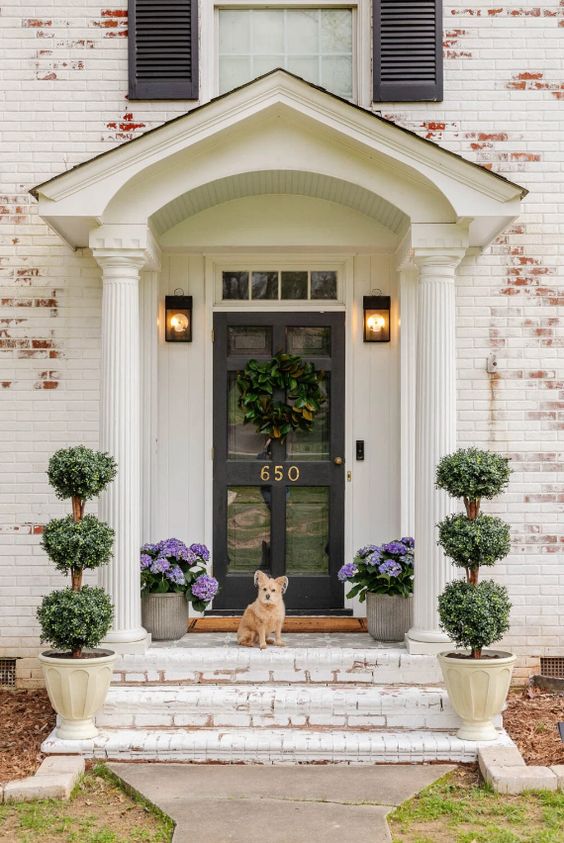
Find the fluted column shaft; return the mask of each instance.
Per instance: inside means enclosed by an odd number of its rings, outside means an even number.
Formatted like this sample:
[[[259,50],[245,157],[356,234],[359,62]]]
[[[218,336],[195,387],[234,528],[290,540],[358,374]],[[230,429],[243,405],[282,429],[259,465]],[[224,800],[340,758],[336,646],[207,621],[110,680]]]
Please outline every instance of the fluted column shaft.
[[[126,645],[146,639],[146,633],[141,624],[139,553],[140,539],[140,380],[139,295],[140,270],[145,261],[142,250],[118,250],[95,255],[103,270],[100,434],[100,448],[113,456],[117,463],[117,477],[100,497],[99,510],[101,519],[109,523],[115,530],[113,557],[108,566],[100,568],[99,582],[109,594],[114,607],[113,627],[106,640],[109,644]]]
[[[415,439],[415,530],[416,554],[414,596],[414,621],[407,640],[409,651],[417,653],[433,652],[440,648],[449,640],[439,628],[437,600],[447,582],[452,579],[452,566],[437,545],[437,523],[452,510],[452,502],[447,494],[435,488],[435,472],[439,459],[456,448],[456,405],[455,270],[463,254],[453,249],[453,253],[414,256],[419,268],[417,315],[416,412]]]
[[[401,367],[401,510],[400,527],[402,536],[413,536],[415,532],[415,490],[414,486],[415,472],[415,437],[416,401],[417,323],[418,270],[414,264],[407,263],[399,267],[400,295],[400,345]]]

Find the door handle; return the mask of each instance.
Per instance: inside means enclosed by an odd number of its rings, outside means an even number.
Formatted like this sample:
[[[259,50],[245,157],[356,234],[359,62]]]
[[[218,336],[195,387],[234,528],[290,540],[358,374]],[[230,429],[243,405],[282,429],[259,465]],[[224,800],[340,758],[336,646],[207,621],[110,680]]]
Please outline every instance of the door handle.
[[[339,457],[334,458],[334,461],[335,465],[341,465],[344,463],[344,459],[342,457],[338,456]]]

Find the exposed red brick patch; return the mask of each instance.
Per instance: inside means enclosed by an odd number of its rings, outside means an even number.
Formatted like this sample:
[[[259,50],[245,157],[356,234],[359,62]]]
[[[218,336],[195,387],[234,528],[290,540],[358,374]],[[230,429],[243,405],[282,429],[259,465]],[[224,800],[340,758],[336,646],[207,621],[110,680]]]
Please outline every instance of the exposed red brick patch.
[[[512,17],[556,17],[558,13],[555,9],[547,7],[522,7],[510,8],[506,6],[504,7],[494,7],[482,10],[487,17],[497,17],[501,16]],[[454,16],[479,17],[483,14],[481,8],[468,7],[463,9],[452,8],[450,13]]]
[[[0,525],[0,533],[5,534],[26,534],[39,535],[43,533],[44,529],[44,525],[37,523],[29,522],[25,522],[21,524],[10,524]]]
[[[548,91],[555,99],[560,99],[564,98],[564,83],[545,80],[543,72],[537,72],[525,71],[514,75],[506,85],[509,90],[531,90]]]
[[[7,389],[11,387],[12,385],[12,381],[10,380],[6,380],[4,381],[0,381],[0,387],[3,389]]]
[[[145,128],[146,124],[140,121],[136,121],[132,112],[125,112],[120,119],[106,123],[106,128],[112,133],[104,138],[106,140],[117,140],[119,141],[130,140],[141,130]]]
[[[470,148],[474,150],[488,149],[492,149],[495,143],[504,142],[509,140],[509,135],[505,132],[468,132],[463,136],[468,140],[470,140]]]
[[[33,18],[28,19],[23,19],[22,26],[26,28],[39,28],[50,27],[54,24],[52,20],[44,20]]]
[[[127,27],[128,23],[128,12],[124,9],[106,9],[101,10],[100,15],[100,19],[93,19],[92,25],[105,30],[104,34],[104,38],[126,37],[128,33]]]
[[[57,389],[59,385],[60,375],[56,370],[46,370],[39,373],[39,378],[34,385],[34,389]]]
[[[444,53],[444,57],[448,59],[472,58],[473,54],[469,50],[461,48],[464,37],[471,34],[469,30],[457,28],[458,29],[447,30],[444,35],[443,43]]]

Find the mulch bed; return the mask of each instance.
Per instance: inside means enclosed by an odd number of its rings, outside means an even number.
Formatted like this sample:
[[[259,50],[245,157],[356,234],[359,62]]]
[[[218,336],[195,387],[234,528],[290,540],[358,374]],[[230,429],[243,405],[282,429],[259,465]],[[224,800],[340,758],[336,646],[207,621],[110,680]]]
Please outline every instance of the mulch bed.
[[[33,775],[44,757],[40,751],[41,742],[49,735],[55,724],[55,716],[48,699],[47,693],[43,690],[0,690],[0,784],[15,779]]]
[[[560,738],[557,727],[557,723],[564,720],[564,695],[560,694],[547,693],[533,687],[528,687],[522,692],[510,696],[503,717],[505,728],[520,750],[527,764],[546,766],[560,764],[564,764],[564,744]]]

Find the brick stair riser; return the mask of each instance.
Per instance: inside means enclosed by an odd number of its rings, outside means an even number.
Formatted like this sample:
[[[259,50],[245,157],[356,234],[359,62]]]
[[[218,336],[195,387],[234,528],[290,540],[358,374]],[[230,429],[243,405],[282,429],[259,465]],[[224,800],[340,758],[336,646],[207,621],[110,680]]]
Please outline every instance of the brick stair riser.
[[[376,687],[342,688],[307,686],[298,687],[286,686],[239,687],[211,686],[185,687],[144,690],[134,688],[120,689],[112,688],[103,711],[96,718],[97,726],[105,728],[211,728],[215,727],[298,728],[318,727],[360,729],[422,729],[451,730],[459,727],[459,720],[452,710],[445,691],[438,689],[411,688],[385,689]]]
[[[263,651],[245,648],[236,649],[210,648],[209,649],[161,650],[151,651],[143,656],[126,656],[115,664],[113,682],[118,685],[207,684],[253,684],[272,683],[376,685],[429,685],[443,683],[438,663],[434,656],[410,656],[404,651],[293,649]]]
[[[205,763],[293,764],[300,763],[322,763],[358,765],[381,763],[415,763],[439,761],[450,762],[475,762],[480,744],[461,740],[447,733],[417,732],[365,732],[278,730],[229,730],[163,731],[159,732],[122,730],[118,732],[102,732],[98,738],[88,741],[62,742],[51,736],[42,744],[42,750],[48,753],[73,752],[104,760],[133,760]],[[503,732],[498,740],[501,745],[512,744]]]

